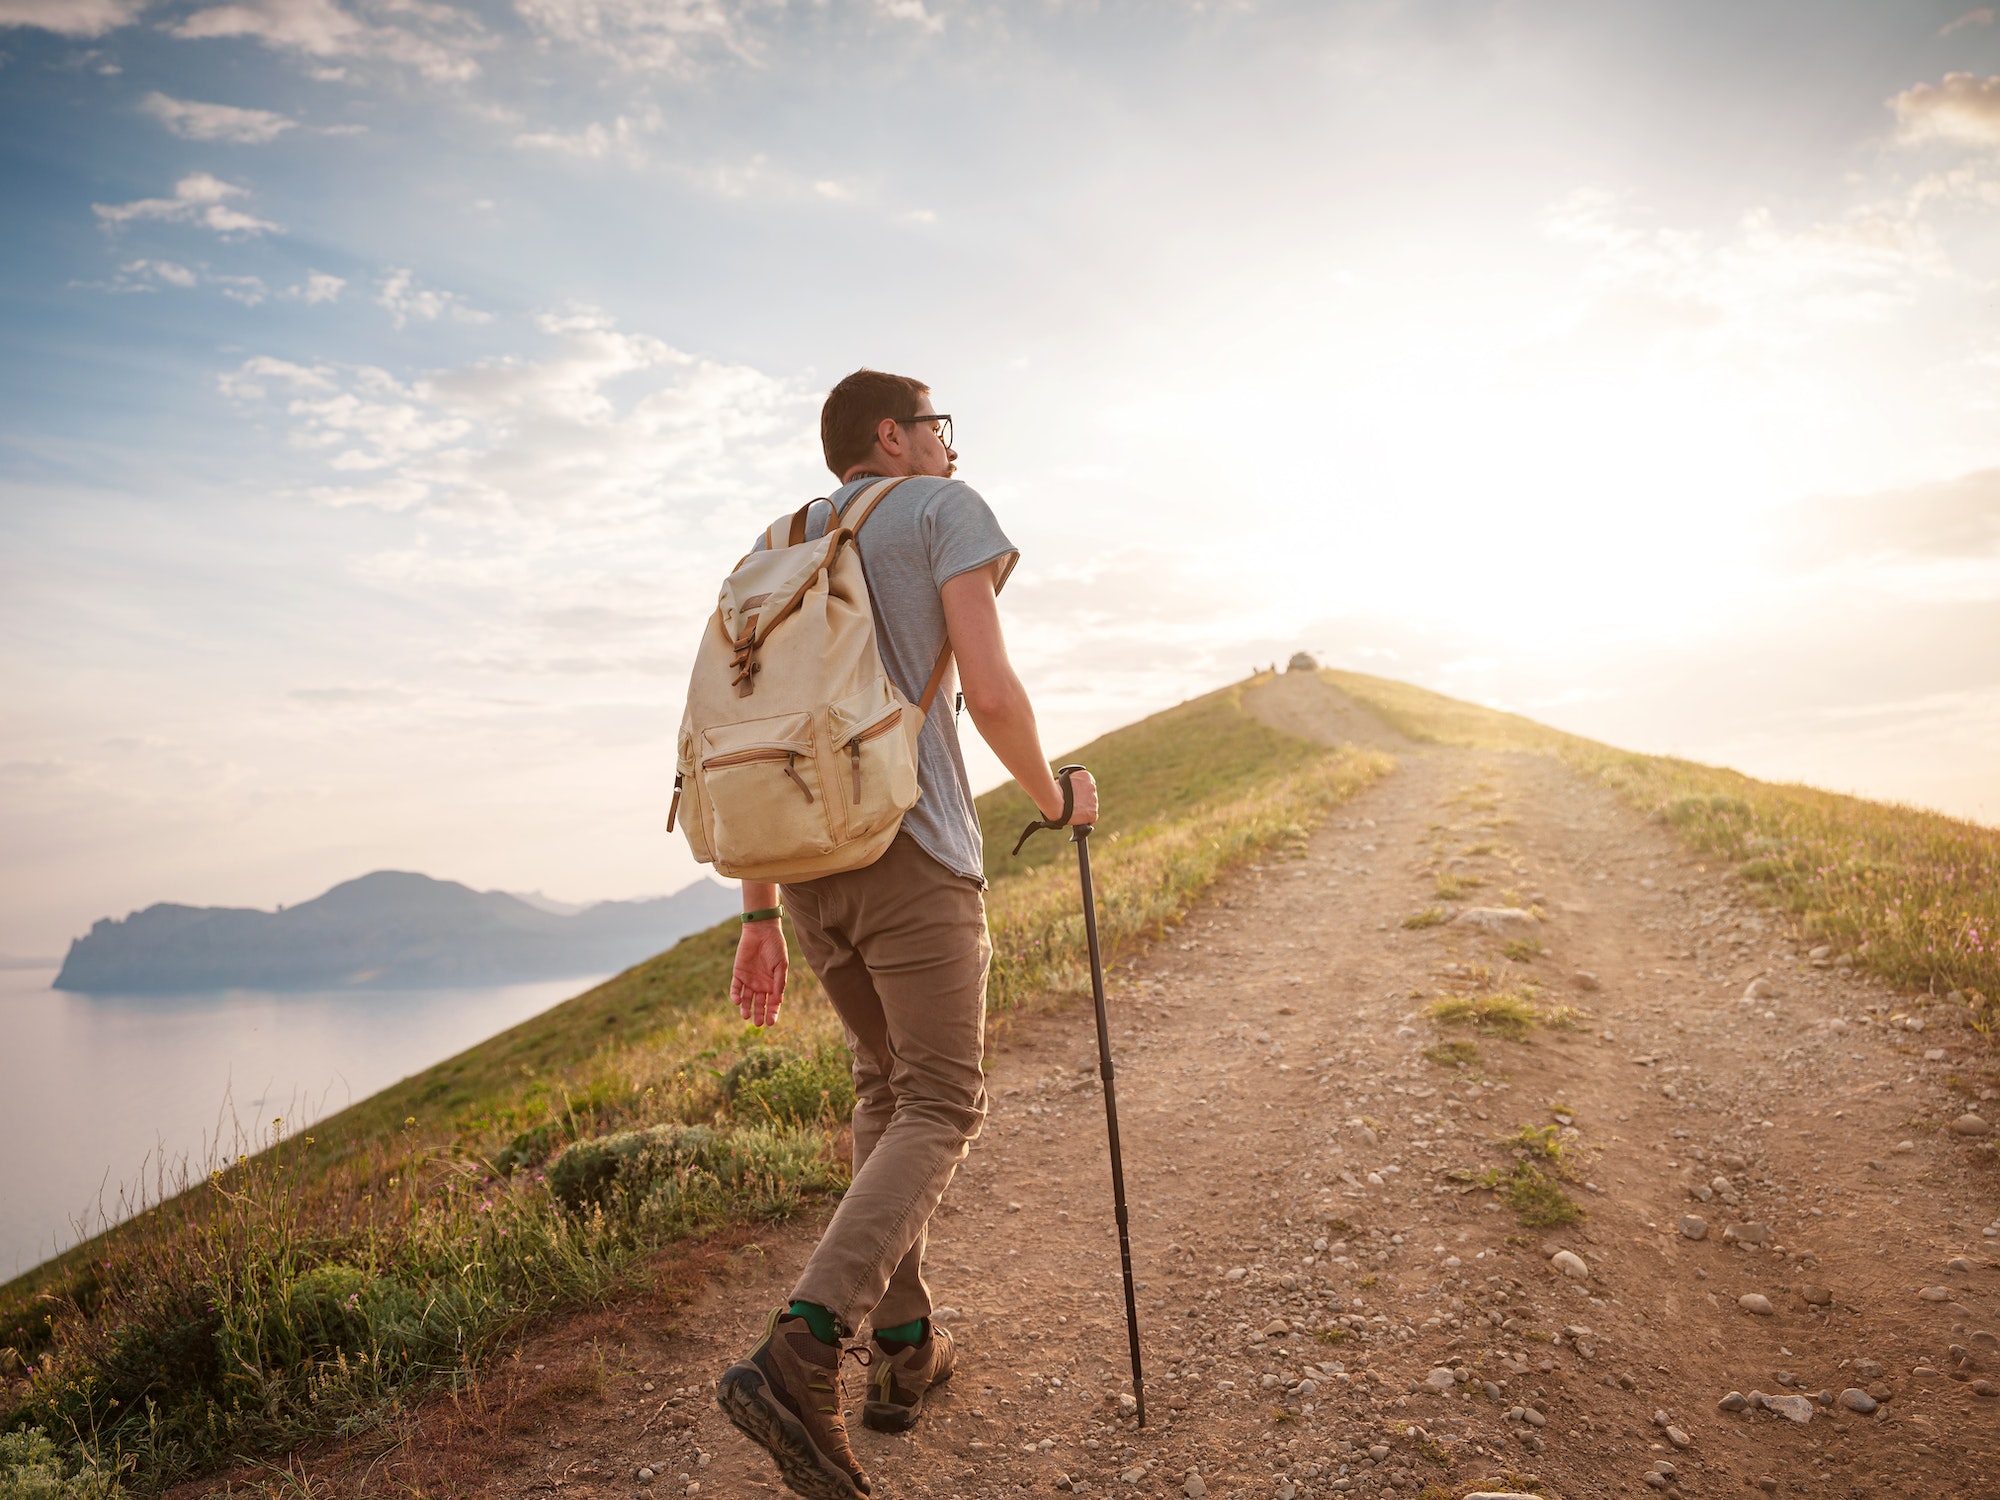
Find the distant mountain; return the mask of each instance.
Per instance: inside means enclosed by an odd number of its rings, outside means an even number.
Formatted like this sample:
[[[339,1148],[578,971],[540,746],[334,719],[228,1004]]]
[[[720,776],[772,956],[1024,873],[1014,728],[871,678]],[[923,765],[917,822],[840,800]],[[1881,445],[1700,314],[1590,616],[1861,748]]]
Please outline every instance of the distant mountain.
[[[103,918],[71,945],[54,988],[91,993],[163,993],[226,989],[428,988],[512,983],[620,971],[737,910],[738,893],[705,878],[672,896],[634,901],[606,901],[568,912],[546,909],[561,904],[471,888],[413,873],[380,871],[339,885],[313,900],[276,911],[157,904],[119,920]]]

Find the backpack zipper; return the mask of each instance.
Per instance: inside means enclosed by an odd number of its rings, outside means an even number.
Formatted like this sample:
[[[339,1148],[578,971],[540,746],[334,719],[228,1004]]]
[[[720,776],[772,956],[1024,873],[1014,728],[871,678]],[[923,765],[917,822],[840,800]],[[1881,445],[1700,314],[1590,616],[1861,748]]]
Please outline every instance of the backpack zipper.
[[[847,743],[850,758],[853,781],[853,800],[858,804],[862,796],[861,773],[861,743],[884,735],[900,723],[901,712],[900,708],[851,737]]]
[[[703,770],[723,769],[752,764],[784,762],[783,773],[798,787],[809,803],[817,801],[812,791],[796,769],[797,752],[774,747],[743,750],[709,758],[703,762]]]

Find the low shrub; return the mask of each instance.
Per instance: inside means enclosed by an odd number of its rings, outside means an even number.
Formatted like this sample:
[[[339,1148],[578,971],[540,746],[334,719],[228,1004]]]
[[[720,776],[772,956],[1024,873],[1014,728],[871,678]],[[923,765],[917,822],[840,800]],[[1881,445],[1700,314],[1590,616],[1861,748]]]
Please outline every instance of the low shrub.
[[[855,1102],[850,1054],[842,1044],[824,1044],[808,1053],[766,1047],[752,1050],[724,1076],[724,1092],[733,1116],[745,1120],[764,1120],[793,1125],[819,1121],[837,1124],[850,1118]]]
[[[74,1450],[60,1450],[38,1426],[0,1434],[0,1500],[110,1500],[121,1492],[115,1475],[76,1457]]]

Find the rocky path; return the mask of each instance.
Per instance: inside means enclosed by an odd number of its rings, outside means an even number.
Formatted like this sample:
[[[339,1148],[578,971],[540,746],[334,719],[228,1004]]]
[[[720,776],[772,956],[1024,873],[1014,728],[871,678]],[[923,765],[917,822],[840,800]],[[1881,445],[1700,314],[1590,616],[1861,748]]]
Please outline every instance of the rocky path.
[[[1141,1430],[1119,1408],[1130,1387],[1088,1007],[1009,1027],[992,1062],[993,1114],[935,1228],[931,1277],[962,1350],[960,1375],[911,1436],[855,1435],[879,1497],[992,1497],[1057,1492],[1288,1500],[1529,1488],[1569,1500],[1622,1493],[2000,1496],[2000,1172],[1964,1115],[1998,1119],[1990,1052],[1934,1009],[1801,951],[1733,880],[1685,856],[1669,833],[1549,760],[1434,750],[1402,753],[1400,768],[1316,834],[1303,858],[1243,872],[1117,982],[1112,1007],[1152,1421]],[[475,1487],[508,1493],[737,1496],[780,1493],[768,1466],[715,1412],[711,1380],[753,1337],[810,1243],[803,1231],[768,1237],[669,1324],[635,1316],[600,1334],[602,1397],[552,1408]],[[1501,1140],[1527,1127],[1563,1157],[1580,1222],[1535,1228],[1471,1179],[1518,1162]],[[1440,996],[1517,991],[1531,982],[1540,1008],[1574,1007],[1573,1030],[1536,1024],[1520,1039],[1438,1025],[1426,1010]],[[1543,921],[1405,928],[1403,919],[1428,906],[1539,907]],[[1462,901],[1436,902],[1439,872],[1469,883]]]

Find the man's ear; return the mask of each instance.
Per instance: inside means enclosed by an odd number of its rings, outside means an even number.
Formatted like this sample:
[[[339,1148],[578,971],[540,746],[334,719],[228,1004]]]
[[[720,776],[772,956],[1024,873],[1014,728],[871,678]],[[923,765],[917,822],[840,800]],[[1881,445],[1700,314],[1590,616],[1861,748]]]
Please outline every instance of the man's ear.
[[[876,432],[876,444],[889,456],[901,458],[903,450],[903,437],[901,424],[891,418],[884,418],[878,424]]]

